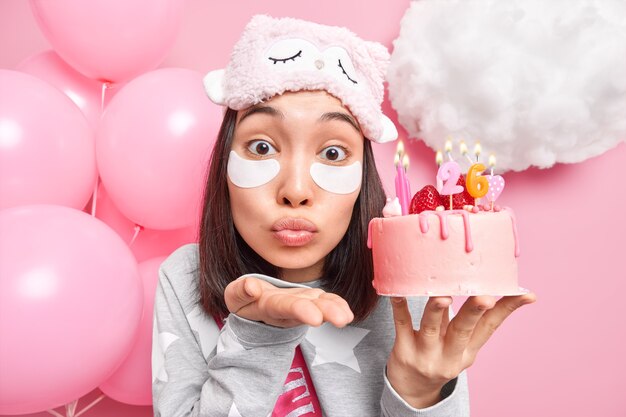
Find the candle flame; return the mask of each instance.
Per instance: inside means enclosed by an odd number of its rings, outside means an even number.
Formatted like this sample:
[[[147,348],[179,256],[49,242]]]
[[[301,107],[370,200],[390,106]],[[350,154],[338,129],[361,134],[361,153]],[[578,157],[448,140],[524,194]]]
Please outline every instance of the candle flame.
[[[481,148],[480,142],[476,142],[475,146],[474,147],[474,154],[478,157],[480,155],[482,151],[482,146]]]
[[[460,144],[460,151],[462,155],[466,155],[468,152],[468,148],[464,141],[461,141]]]
[[[399,153],[396,153],[394,159],[394,166],[397,167],[400,162],[400,158]]]
[[[446,153],[450,153],[452,150],[452,142],[449,138],[448,140],[446,140],[444,149]]]
[[[436,163],[439,167],[442,164],[443,160],[443,155],[441,151],[437,151],[436,156]]]
[[[496,164],[496,158],[494,154],[490,154],[488,162],[489,166],[493,168]]]
[[[402,161],[403,169],[404,167],[405,172],[408,171],[409,165],[409,158],[407,154],[404,154]]]
[[[404,154],[404,146],[402,141],[399,141],[397,147],[396,153],[402,155]]]

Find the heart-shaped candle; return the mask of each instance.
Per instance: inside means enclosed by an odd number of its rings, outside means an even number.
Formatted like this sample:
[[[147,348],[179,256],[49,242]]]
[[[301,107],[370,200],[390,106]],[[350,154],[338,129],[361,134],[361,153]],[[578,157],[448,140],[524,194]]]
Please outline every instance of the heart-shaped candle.
[[[486,196],[489,202],[495,202],[502,192],[505,186],[505,181],[503,177],[499,175],[486,175],[487,180],[489,185],[488,191]]]

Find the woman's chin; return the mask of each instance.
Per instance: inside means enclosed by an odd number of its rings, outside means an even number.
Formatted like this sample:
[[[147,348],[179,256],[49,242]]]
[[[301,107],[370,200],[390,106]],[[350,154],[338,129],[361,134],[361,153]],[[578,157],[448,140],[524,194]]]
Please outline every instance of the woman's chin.
[[[321,278],[324,263],[324,259],[317,258],[309,261],[301,258],[296,259],[292,256],[290,257],[278,257],[277,258],[269,261],[280,270],[280,278],[286,281],[293,282],[305,282],[315,280]]]

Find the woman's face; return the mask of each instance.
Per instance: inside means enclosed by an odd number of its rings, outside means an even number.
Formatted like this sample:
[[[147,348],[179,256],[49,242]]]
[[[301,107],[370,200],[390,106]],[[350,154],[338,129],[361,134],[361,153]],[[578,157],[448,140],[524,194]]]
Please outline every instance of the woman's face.
[[[260,104],[238,112],[234,136],[228,164],[228,184],[233,218],[236,229],[251,248],[267,261],[281,269],[281,278],[293,282],[309,281],[320,277],[325,257],[340,241],[348,228],[355,202],[360,192],[363,160],[363,136],[356,120],[338,99],[323,91],[303,91],[295,93],[286,93]]]

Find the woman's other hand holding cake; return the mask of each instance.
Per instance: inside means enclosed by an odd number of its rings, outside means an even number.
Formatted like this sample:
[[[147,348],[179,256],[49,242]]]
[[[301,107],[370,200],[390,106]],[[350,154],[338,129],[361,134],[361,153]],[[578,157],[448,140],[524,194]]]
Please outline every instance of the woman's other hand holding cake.
[[[387,364],[387,376],[392,386],[405,401],[415,408],[424,408],[435,404],[441,400],[441,391],[444,385],[458,376],[460,372],[472,365],[480,349],[505,319],[514,311],[522,306],[537,301],[533,292],[518,296],[506,296],[497,301],[494,296],[470,296],[453,319],[449,319],[449,307],[452,302],[452,297],[431,297],[426,305],[419,329],[414,329],[406,299],[402,297],[395,297],[391,300],[396,331],[396,339]]]

